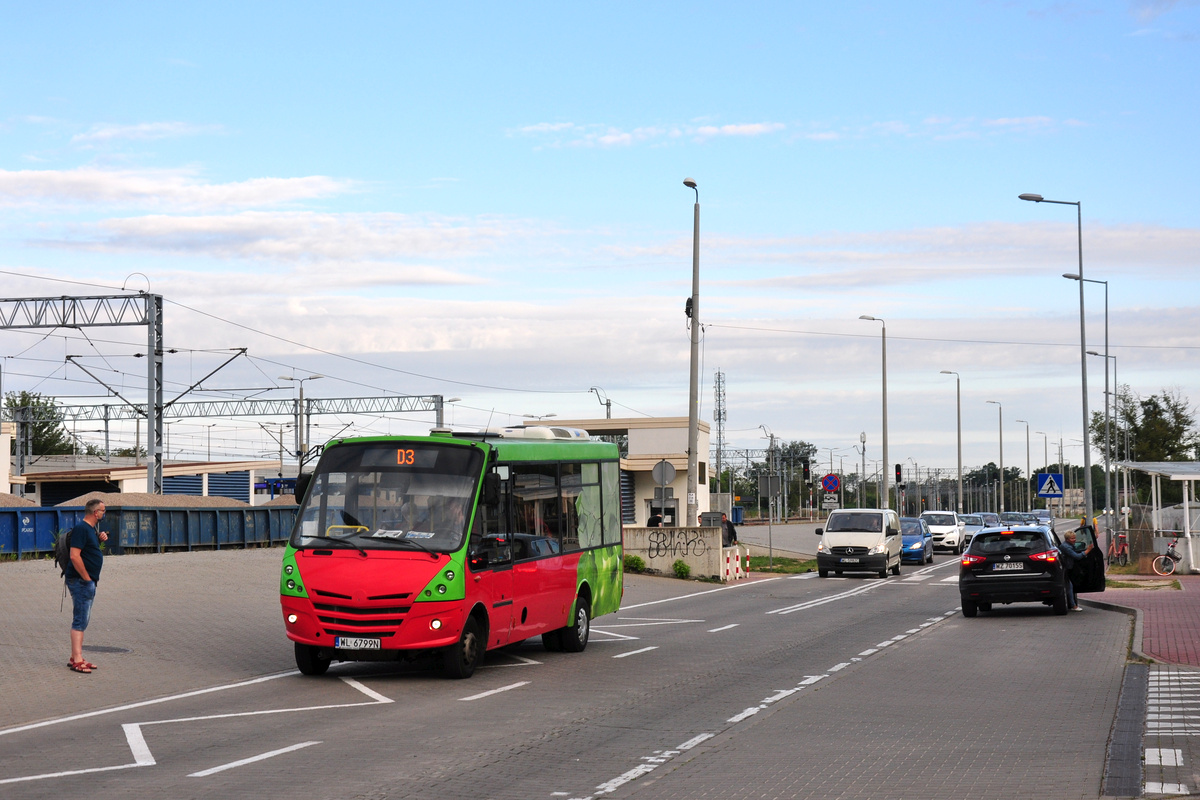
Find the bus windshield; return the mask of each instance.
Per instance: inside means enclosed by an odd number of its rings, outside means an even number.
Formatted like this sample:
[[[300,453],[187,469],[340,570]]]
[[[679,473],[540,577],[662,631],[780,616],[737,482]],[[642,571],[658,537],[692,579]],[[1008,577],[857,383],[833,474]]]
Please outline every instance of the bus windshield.
[[[315,472],[308,497],[299,514],[290,542],[296,549],[343,547],[365,550],[416,550],[448,554],[459,549],[463,544],[484,456],[477,448],[425,442],[355,443],[331,448],[322,457]]]

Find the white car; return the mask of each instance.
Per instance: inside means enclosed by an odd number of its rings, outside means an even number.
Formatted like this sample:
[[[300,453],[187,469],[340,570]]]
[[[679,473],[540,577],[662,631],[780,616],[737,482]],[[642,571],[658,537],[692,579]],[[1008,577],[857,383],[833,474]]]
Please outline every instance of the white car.
[[[960,555],[963,549],[964,533],[964,524],[960,517],[954,511],[924,511],[921,516],[929,526],[934,536],[934,549],[949,550]]]

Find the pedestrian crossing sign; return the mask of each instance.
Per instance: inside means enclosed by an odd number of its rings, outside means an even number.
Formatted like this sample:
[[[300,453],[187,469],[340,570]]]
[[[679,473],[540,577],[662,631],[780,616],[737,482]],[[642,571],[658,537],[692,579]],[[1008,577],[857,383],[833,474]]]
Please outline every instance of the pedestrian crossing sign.
[[[1044,498],[1063,498],[1063,475],[1060,473],[1038,473],[1038,487],[1037,496]]]

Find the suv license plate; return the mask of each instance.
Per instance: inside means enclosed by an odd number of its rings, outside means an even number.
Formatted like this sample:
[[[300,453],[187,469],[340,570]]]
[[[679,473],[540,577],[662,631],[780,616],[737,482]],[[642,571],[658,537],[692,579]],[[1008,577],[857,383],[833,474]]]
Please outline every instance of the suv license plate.
[[[1025,565],[1021,562],[1000,562],[993,564],[993,571],[1022,571]]]
[[[381,649],[381,640],[377,638],[343,637],[335,637],[334,643],[334,647],[338,649],[353,649],[358,650],[377,649]]]
[[[840,563],[860,563],[860,559],[858,558],[844,557],[840,559]]]

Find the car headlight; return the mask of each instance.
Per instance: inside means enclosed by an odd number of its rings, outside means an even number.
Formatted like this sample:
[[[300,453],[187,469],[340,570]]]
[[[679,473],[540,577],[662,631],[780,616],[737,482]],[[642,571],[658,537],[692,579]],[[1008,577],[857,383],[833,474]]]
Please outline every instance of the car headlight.
[[[818,548],[817,546],[818,553],[828,553],[828,550],[823,540],[818,543]]]
[[[873,555],[882,554],[887,552],[887,547],[886,543],[882,543],[873,547],[868,551],[868,555]]]
[[[908,549],[913,550],[920,550],[924,548],[924,542],[915,542],[908,547]]]

